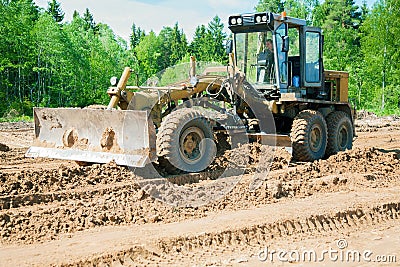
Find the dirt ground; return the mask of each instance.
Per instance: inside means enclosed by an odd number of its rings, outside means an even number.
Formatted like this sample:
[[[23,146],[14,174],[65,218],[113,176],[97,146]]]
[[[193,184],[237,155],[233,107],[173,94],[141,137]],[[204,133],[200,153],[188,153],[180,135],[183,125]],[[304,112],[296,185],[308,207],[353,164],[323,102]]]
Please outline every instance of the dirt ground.
[[[166,204],[152,197],[139,183],[140,177],[127,168],[110,163],[105,165],[79,166],[74,162],[48,159],[25,158],[24,155],[33,138],[32,123],[0,123],[0,266],[246,266],[292,266],[296,263],[300,266],[400,266],[400,118],[394,117],[377,118],[372,114],[363,113],[360,119],[356,121],[357,136],[353,149],[312,163],[291,162],[289,153],[280,149],[274,158],[267,176],[254,191],[248,187],[254,181],[253,168],[247,168],[235,186],[220,198],[207,204],[196,207],[177,207]],[[260,159],[254,159],[253,154],[261,153],[260,148],[252,147],[249,155],[244,160],[246,164],[251,164]],[[199,184],[204,187],[213,182],[212,173],[200,174],[202,180]]]

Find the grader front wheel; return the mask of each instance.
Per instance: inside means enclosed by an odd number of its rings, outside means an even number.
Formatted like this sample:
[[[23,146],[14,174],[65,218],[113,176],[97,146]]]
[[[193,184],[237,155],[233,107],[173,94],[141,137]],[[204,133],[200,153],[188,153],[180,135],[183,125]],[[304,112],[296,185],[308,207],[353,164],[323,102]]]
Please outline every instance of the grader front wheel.
[[[157,144],[158,155],[167,159],[170,164],[179,169],[188,172],[198,172],[207,168],[213,160],[216,154],[216,147],[213,140],[213,133],[211,125],[208,121],[199,111],[189,108],[183,108],[175,111],[168,115],[161,124],[157,136],[156,144]]]
[[[292,146],[293,152],[292,152],[294,160],[303,161],[311,161],[315,160],[320,159],[324,156],[327,145],[327,126],[325,120],[323,116],[320,112],[313,110],[304,110],[298,114],[295,118],[293,122],[291,133]]]

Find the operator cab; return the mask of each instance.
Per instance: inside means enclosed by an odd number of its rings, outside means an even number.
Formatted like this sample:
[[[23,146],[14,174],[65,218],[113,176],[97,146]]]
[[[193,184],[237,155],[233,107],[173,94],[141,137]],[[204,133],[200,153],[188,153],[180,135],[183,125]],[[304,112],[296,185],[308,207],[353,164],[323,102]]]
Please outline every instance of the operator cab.
[[[233,39],[234,43],[233,50],[235,57],[236,65],[241,71],[245,73],[247,81],[253,84],[254,87],[260,91],[265,93],[267,98],[275,97],[285,93],[296,92],[296,97],[313,98],[324,98],[323,85],[322,37],[320,28],[306,26],[306,20],[288,17],[284,11],[281,15],[268,12],[263,13],[247,14],[238,15],[229,17],[229,28],[234,34]]]

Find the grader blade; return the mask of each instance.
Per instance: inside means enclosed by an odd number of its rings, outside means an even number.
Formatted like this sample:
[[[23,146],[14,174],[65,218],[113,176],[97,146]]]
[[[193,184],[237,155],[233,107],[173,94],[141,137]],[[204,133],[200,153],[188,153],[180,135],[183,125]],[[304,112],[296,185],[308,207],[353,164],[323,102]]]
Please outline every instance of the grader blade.
[[[34,108],[35,136],[33,144],[26,153],[26,157],[40,157],[62,159],[86,162],[99,163],[107,163],[113,160],[119,165],[138,167],[142,167],[155,159],[155,129],[147,111],[125,110],[110,110],[67,108]]]

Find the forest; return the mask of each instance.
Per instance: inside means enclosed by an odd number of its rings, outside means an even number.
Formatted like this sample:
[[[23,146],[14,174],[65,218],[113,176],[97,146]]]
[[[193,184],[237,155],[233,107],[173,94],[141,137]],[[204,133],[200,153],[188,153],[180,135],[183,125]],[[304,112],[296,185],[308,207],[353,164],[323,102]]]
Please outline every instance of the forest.
[[[32,107],[82,107],[93,104],[106,104],[109,98],[106,92],[111,76],[118,76],[126,65],[134,69],[140,82],[144,82],[146,78],[170,66],[189,61],[189,56],[194,55],[198,61],[209,61],[227,64],[227,57],[224,45],[230,35],[224,31],[224,26],[220,17],[216,16],[206,25],[198,25],[191,42],[180,27],[178,21],[175,25],[165,26],[158,34],[153,31],[145,32],[140,26],[140,22],[132,22],[131,34],[129,42],[117,36],[109,26],[95,21],[95,16],[88,8],[82,15],[75,11],[71,21],[64,21],[64,13],[60,4],[55,0],[50,1],[46,9],[37,7],[32,0],[0,0],[0,99],[0,119],[5,120],[27,118],[32,115]],[[324,35],[324,69],[342,70],[350,73],[349,87],[351,101],[358,110],[364,109],[381,114],[400,114],[400,27],[400,0],[379,0],[370,8],[365,2],[358,7],[353,0],[326,0],[322,2],[315,0],[260,0],[254,10],[277,12],[286,11],[289,16],[306,19],[308,24],[322,28]]]

